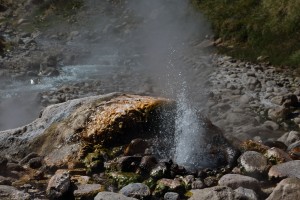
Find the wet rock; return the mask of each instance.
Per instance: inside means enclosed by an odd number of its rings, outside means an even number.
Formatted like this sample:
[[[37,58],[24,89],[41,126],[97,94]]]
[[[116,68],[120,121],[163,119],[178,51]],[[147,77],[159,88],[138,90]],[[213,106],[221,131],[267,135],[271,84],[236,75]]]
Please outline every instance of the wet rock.
[[[206,177],[203,182],[204,182],[205,185],[209,187],[216,186],[218,182],[217,178],[212,176],[208,176],[210,177]]]
[[[219,185],[221,186],[225,186],[229,187],[233,189],[237,189],[237,188],[241,187],[254,190],[255,191],[259,191],[260,187],[259,185],[259,181],[257,179],[247,176],[245,176],[237,174],[227,174],[223,176],[222,176],[220,180],[219,181]]]
[[[43,157],[34,157],[36,158],[31,158],[28,162],[29,167],[33,169],[36,169],[41,167],[43,163]]]
[[[17,188],[11,186],[1,185],[0,186],[0,198],[3,200],[30,200],[31,198],[29,194],[21,191],[17,190]]]
[[[0,176],[0,185],[11,185],[14,180],[13,178],[6,177]]]
[[[198,178],[196,179],[194,179],[196,180],[192,182],[191,187],[193,189],[202,189],[206,187],[202,180]]]
[[[263,125],[268,128],[272,130],[278,130],[279,129],[279,125],[276,123],[272,121],[265,121]]]
[[[160,163],[153,168],[150,173],[150,176],[153,178],[158,180],[158,179],[166,177],[170,177],[170,167],[167,163],[163,162],[164,163]]]
[[[288,178],[283,180],[275,187],[275,188],[273,192],[271,194],[267,199],[268,200],[282,200],[280,199],[288,200],[292,200],[299,199],[300,197],[300,179],[298,178]]]
[[[78,185],[76,189],[75,189],[73,193],[76,200],[77,199],[93,199],[98,193],[103,191],[104,189],[104,187],[102,185],[98,184],[82,184]]]
[[[117,161],[117,170],[124,172],[135,172],[137,169],[141,161],[142,157],[138,156],[123,156],[125,157],[120,157]]]
[[[286,119],[289,113],[291,113],[288,111],[290,110],[286,108],[281,106],[281,107],[272,108],[268,110],[268,117],[274,121],[279,121],[283,119]]]
[[[149,197],[151,195],[150,190],[148,186],[142,183],[132,183],[122,188],[122,189],[118,192],[128,197],[131,197],[139,199],[145,199]]]
[[[48,183],[48,185],[46,191],[47,196],[51,199],[56,199],[60,198],[69,190],[70,184],[70,176],[68,172],[64,170],[59,170],[54,174],[56,175],[52,176]]]
[[[8,159],[4,157],[0,156],[0,174],[3,174],[1,172],[5,171],[5,170],[7,167]]]
[[[124,153],[125,155],[129,155],[142,154],[146,151],[144,150],[149,147],[148,143],[142,139],[138,139],[140,138],[132,140],[126,149]]]
[[[101,192],[99,193],[98,193],[94,199],[95,200],[138,200],[135,198],[127,197],[121,194],[110,192]]]
[[[57,76],[61,73],[55,68],[51,67],[42,67],[40,70],[38,75],[41,76],[47,76],[51,77],[53,76]]]
[[[243,153],[239,159],[239,161],[245,173],[246,174],[255,176],[259,176],[259,175],[264,173],[267,169],[267,158],[263,155],[260,153],[253,151],[248,151],[244,153]]]
[[[273,161],[273,162],[277,164],[285,162],[290,161],[292,160],[289,155],[282,150],[274,147],[272,148],[267,150],[266,154],[265,154],[268,159]]]
[[[80,142],[83,140],[101,145],[107,146],[121,144],[126,144],[135,138],[154,133],[147,127],[156,119],[155,116],[163,109],[173,107],[173,102],[166,99],[160,98],[146,97],[134,95],[123,95],[115,92],[111,94],[96,96],[73,100],[60,104],[50,106],[44,109],[40,117],[33,122],[27,125],[25,131],[18,132],[25,127],[13,130],[1,131],[0,146],[0,157],[10,156],[13,158],[22,158],[32,152],[36,152],[40,156],[44,157],[45,165],[50,168],[66,167],[73,162],[78,162],[79,154],[83,154],[83,159],[89,153],[80,150],[85,143]]]
[[[165,200],[179,200],[180,198],[179,194],[174,192],[167,192],[166,194],[165,192],[164,199]]]
[[[109,174],[109,179],[116,185],[120,188],[125,187],[125,186],[130,184],[131,183],[138,183],[142,181],[142,177],[140,175],[133,173],[128,172],[124,173],[120,172],[112,172],[110,173]]]
[[[29,154],[22,159],[19,163],[20,165],[24,165],[24,164],[28,163],[29,160],[33,158],[39,157],[39,155],[37,153],[33,152]]]
[[[170,179],[162,178],[164,179],[160,179],[157,183],[157,187],[156,185],[155,191],[156,195],[159,194],[159,195],[165,193],[163,192],[169,191],[181,193],[183,193],[185,190],[183,183],[182,183],[178,180],[174,179]]]
[[[282,150],[285,151],[287,150],[287,147],[283,142],[274,140],[266,140],[268,141],[264,141],[263,144],[271,148],[274,147]]]
[[[295,161],[291,161],[276,165],[272,166],[269,171],[268,174],[270,178],[280,178],[291,177],[295,177],[300,178],[300,160],[293,160]]]
[[[259,199],[257,194],[253,190],[241,187],[238,188],[234,190],[236,194],[236,199],[242,199],[253,200],[257,200]]]
[[[233,190],[231,188],[222,186],[214,186],[216,187],[212,187],[203,189],[191,190],[192,196],[188,199],[191,200],[216,200],[223,199],[234,200],[235,198],[235,194]]]
[[[153,156],[143,156],[142,158],[139,166],[142,172],[150,173],[151,170],[156,166],[158,162],[156,158]]]
[[[297,160],[299,160],[300,158],[300,141],[298,141],[294,143],[290,145],[289,145],[287,149],[288,153],[292,159]]]
[[[17,163],[13,163],[9,162],[8,164],[7,162],[7,170],[12,171],[19,171],[17,172],[21,171],[24,171],[24,168],[20,165]]]
[[[280,141],[287,145],[288,146],[295,142],[300,140],[300,133],[297,131],[291,131],[286,133],[277,140]]]

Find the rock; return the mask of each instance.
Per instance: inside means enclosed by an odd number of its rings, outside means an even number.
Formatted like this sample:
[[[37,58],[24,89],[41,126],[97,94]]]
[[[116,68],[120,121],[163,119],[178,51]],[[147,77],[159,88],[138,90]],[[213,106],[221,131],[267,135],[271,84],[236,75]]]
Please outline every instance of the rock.
[[[153,156],[143,156],[139,166],[142,171],[147,173],[151,173],[149,172],[156,166],[158,162],[156,158]]]
[[[81,184],[79,185],[78,185],[76,189],[75,189],[73,193],[76,200],[77,199],[93,199],[98,193],[103,191],[105,187],[99,184]]]
[[[300,133],[297,131],[291,131],[286,133],[277,140],[280,141],[287,145],[288,146],[297,141],[300,141]]]
[[[274,147],[282,150],[285,151],[287,150],[287,146],[282,142],[275,140],[266,140],[268,141],[264,141],[263,144],[271,148]]]
[[[54,174],[56,175],[52,176],[48,183],[48,185],[46,191],[47,196],[51,199],[56,199],[60,198],[69,190],[70,184],[70,176],[68,172],[64,170],[59,170]]]
[[[191,200],[221,200],[219,199],[234,200],[235,198],[235,193],[231,188],[222,186],[214,186],[216,187],[212,187],[203,189],[191,190],[192,196],[188,199]]]
[[[240,187],[234,190],[236,194],[236,199],[240,199],[253,200],[257,200],[259,199],[257,195],[254,190],[243,188],[244,187]]]
[[[84,149],[83,140],[105,146],[115,145],[121,146],[129,143],[132,139],[145,136],[149,134],[153,134],[154,130],[149,130],[149,123],[154,123],[158,113],[164,110],[173,108],[174,102],[166,99],[134,95],[125,95],[118,93],[96,96],[73,100],[60,104],[50,106],[46,107],[40,117],[33,122],[25,126],[15,129],[8,130],[0,132],[0,158],[8,156],[18,160],[32,152],[36,152],[40,156],[44,157],[45,166],[51,168],[66,167],[73,162],[78,162],[78,157],[84,159],[88,153]]]
[[[28,163],[29,160],[33,158],[39,157],[39,155],[37,153],[33,152],[31,153],[30,153],[22,159],[19,163],[20,165],[24,165],[24,164]]]
[[[117,172],[112,172],[107,175],[109,175],[109,179],[119,188],[125,187],[127,185],[131,183],[137,183],[142,181],[142,177],[139,175],[135,173],[125,172],[127,173]]]
[[[127,197],[121,194],[110,192],[101,192],[99,193],[98,193],[94,199],[95,200],[138,200],[135,198]]]
[[[265,157],[260,153],[253,151],[245,151],[247,152],[243,153],[239,159],[239,161],[242,167],[245,172],[245,174],[256,176],[257,176],[264,173],[267,169],[267,158]]]
[[[283,200],[281,199],[288,200],[293,200],[300,199],[300,179],[298,178],[287,178],[283,180],[275,187],[275,188],[271,194],[267,199],[268,200]]]
[[[4,157],[0,156],[0,174],[2,174],[3,170],[4,172],[7,167],[8,159]]]
[[[142,139],[138,139],[140,138],[132,140],[126,149],[124,153],[125,155],[129,155],[142,154],[146,151],[144,150],[149,147],[148,143]]]
[[[268,110],[268,116],[271,120],[275,121],[279,121],[283,119],[287,119],[286,118],[289,113],[289,110],[287,108],[280,106],[278,107],[272,108]]]
[[[217,178],[212,176],[209,176],[207,177],[203,180],[204,184],[208,187],[216,186],[218,182]]]
[[[181,193],[180,192],[184,191],[184,187],[182,183],[178,180],[169,179],[163,178],[164,179],[160,179],[157,183],[158,186],[156,187],[162,187],[160,186],[166,187],[168,191],[177,192]]]
[[[272,166],[269,171],[268,174],[270,178],[278,178],[295,177],[300,178],[300,160],[293,160],[295,161],[291,161],[276,165]]]
[[[260,189],[260,185],[258,180],[254,178],[237,174],[227,174],[223,176],[222,176],[220,180],[219,181],[219,185],[229,187],[233,189],[237,189],[237,188],[241,187],[254,190],[255,191],[259,191]]]
[[[205,188],[205,185],[202,180],[201,182],[201,179],[196,179],[196,180],[192,182],[191,187],[193,189],[201,189]]]
[[[292,160],[289,155],[282,150],[274,147],[271,147],[273,148],[267,150],[266,154],[265,154],[268,159],[271,160],[272,160],[277,164],[285,162],[290,161]]]
[[[36,169],[41,167],[43,163],[43,157],[34,157],[36,158],[31,158],[28,162],[29,167],[33,169]]]
[[[268,128],[272,130],[278,130],[279,129],[279,125],[276,123],[272,121],[265,121],[263,125]]]
[[[174,192],[167,192],[166,194],[165,192],[164,199],[165,200],[180,200],[179,194]]]
[[[148,198],[151,194],[150,190],[148,186],[142,183],[132,183],[128,185],[127,185],[118,192],[128,197],[131,197],[139,199],[144,199]]]
[[[137,169],[140,163],[142,158],[139,156],[125,156],[118,158],[117,163],[117,170],[124,172],[135,172]]]
[[[7,162],[7,170],[12,171],[24,171],[24,168],[17,163],[13,163],[9,162],[8,164]]]
[[[151,177],[157,180],[161,178],[168,177],[170,176],[170,166],[166,165],[168,164],[163,162],[158,164],[151,170],[150,175]]]
[[[0,186],[0,196],[1,200],[30,200],[31,198],[29,194],[21,191],[17,190],[17,188],[11,186],[1,185]]]
[[[298,141],[288,146],[287,150],[291,158],[295,160],[299,160],[300,158],[300,141]]]
[[[14,179],[6,177],[0,176],[0,185],[11,185],[14,180]]]
[[[55,68],[51,67],[42,67],[42,68],[39,73],[38,75],[41,76],[47,76],[51,77],[53,76],[57,76],[61,73]]]
[[[250,96],[245,94],[241,96],[240,99],[240,103],[246,105],[251,101],[254,99]]]

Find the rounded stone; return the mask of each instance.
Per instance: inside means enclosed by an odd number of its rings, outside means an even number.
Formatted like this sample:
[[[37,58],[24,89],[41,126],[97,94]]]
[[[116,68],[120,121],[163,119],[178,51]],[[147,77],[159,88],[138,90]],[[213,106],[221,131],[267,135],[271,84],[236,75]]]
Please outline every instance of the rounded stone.
[[[261,174],[265,172],[267,168],[267,158],[263,155],[260,153],[253,151],[248,151],[244,153],[243,153],[240,158],[239,161],[245,173],[251,175],[257,175]]]
[[[294,177],[300,178],[300,160],[293,160],[295,161],[291,161],[276,165],[272,166],[269,171],[268,174],[270,178],[274,177],[277,178]]]
[[[126,196],[141,199],[148,198],[146,197],[150,196],[150,190],[148,186],[142,183],[130,183],[132,184],[127,185],[121,189],[119,193],[120,193]]]
[[[237,189],[237,188],[241,187],[254,190],[257,191],[259,191],[260,185],[259,187],[259,182],[257,179],[247,176],[236,174],[227,174],[223,176],[222,176],[220,180],[219,181],[219,185],[221,186],[225,186],[229,187],[233,189]]]

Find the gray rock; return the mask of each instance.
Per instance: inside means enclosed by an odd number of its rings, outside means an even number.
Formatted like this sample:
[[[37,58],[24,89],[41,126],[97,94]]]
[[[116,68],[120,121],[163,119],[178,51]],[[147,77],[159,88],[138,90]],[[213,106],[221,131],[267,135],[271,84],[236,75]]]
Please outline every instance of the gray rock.
[[[265,172],[267,168],[267,158],[263,155],[260,153],[253,151],[248,151],[244,153],[243,153],[239,159],[239,161],[242,167],[245,172],[245,174],[252,175],[256,176]]]
[[[298,178],[289,178],[282,180],[275,188],[271,194],[267,199],[268,200],[293,200],[300,199],[300,179]]]
[[[229,187],[233,189],[237,189],[237,188],[241,187],[254,190],[257,191],[259,191],[260,185],[259,186],[259,182],[257,179],[247,176],[236,174],[227,174],[223,176],[222,176],[220,180],[219,181],[219,185],[221,186],[225,186]]]
[[[240,187],[234,190],[236,194],[236,198],[238,199],[251,200],[258,200],[258,197],[254,190],[243,188],[244,187]]]
[[[273,159],[275,158],[277,162],[282,162],[280,163],[290,161],[292,160],[288,154],[282,150],[278,148],[274,147],[270,148],[272,149],[268,149],[266,153],[265,154],[265,155],[268,159],[273,158]]]
[[[275,122],[271,121],[265,121],[263,125],[268,128],[272,130],[278,130],[279,129],[279,125]]]
[[[69,190],[70,184],[70,177],[69,173],[65,170],[59,170],[54,174],[56,175],[52,176],[48,183],[48,185],[46,191],[47,196],[51,199],[57,199],[61,197]]]
[[[277,140],[280,141],[287,145],[288,146],[295,142],[300,140],[300,133],[297,131],[291,131],[286,133]]]
[[[213,187],[202,189],[191,190],[192,196],[188,199],[191,200],[221,200],[219,199],[234,200],[235,198],[235,193],[231,188],[222,186],[217,186]]]
[[[98,193],[94,199],[95,200],[138,200],[135,198],[127,197],[121,194],[110,192],[101,192],[99,193]]]
[[[165,192],[164,199],[165,200],[179,200],[180,198],[178,193],[172,192],[167,192],[166,194]]]
[[[0,186],[0,199],[3,200],[29,200],[31,199],[29,194],[21,191],[17,190],[17,188],[11,186],[1,185]]]
[[[104,190],[104,187],[102,185],[98,184],[81,184],[79,185],[78,185],[76,190],[74,190],[74,195],[75,199],[91,199],[95,197],[98,193]]]
[[[201,189],[205,188],[205,185],[202,180],[201,182],[201,179],[196,179],[196,180],[192,182],[191,187],[193,189]]]
[[[118,192],[124,195],[130,197],[138,198],[139,199],[143,199],[149,197],[151,193],[150,194],[150,190],[148,186],[142,183],[132,183],[128,185],[127,185]]]
[[[277,178],[294,177],[300,178],[300,160],[293,160],[295,161],[291,161],[276,165],[272,166],[269,171],[268,174],[270,178],[274,177]]]

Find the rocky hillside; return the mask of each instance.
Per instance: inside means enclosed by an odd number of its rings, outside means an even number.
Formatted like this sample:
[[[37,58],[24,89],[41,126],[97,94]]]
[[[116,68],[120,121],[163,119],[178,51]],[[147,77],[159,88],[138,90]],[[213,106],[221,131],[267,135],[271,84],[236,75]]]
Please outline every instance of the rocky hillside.
[[[233,55],[237,57],[254,61],[258,58],[266,58],[274,64],[281,65],[288,65],[296,67],[300,67],[300,42],[299,38],[300,30],[300,2],[292,0],[283,1],[279,0],[239,0],[229,1],[207,0],[193,0],[194,4],[207,16],[212,23],[218,40],[218,45],[221,52],[225,52]]]

